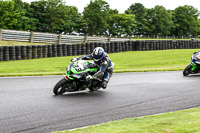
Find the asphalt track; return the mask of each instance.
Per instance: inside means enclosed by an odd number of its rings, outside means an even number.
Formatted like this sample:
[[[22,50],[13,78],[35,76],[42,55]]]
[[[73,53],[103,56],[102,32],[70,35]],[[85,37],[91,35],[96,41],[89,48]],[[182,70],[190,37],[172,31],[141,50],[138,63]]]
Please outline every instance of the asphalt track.
[[[199,86],[200,82],[200,75],[195,75],[187,77],[183,77],[181,71],[177,71],[173,72],[159,72],[125,73],[113,74],[113,75],[106,90],[100,90],[97,92],[93,92],[85,91],[73,93],[67,93],[62,96],[54,96],[52,92],[53,87],[63,76],[28,77],[14,77],[0,78],[0,133],[12,133],[16,132],[33,133],[33,132],[44,133],[63,130],[70,129],[107,122],[109,121],[132,117],[136,117],[161,113],[191,108],[200,106],[200,90]]]

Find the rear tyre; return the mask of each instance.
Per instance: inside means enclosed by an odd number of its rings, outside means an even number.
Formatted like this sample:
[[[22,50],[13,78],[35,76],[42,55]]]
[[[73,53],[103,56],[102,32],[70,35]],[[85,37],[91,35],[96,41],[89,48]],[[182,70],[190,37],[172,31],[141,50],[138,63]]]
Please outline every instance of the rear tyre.
[[[91,91],[97,91],[101,88],[95,87],[89,87],[88,89]]]
[[[184,70],[183,72],[183,76],[188,76],[191,72],[192,65],[189,64]]]
[[[65,92],[65,88],[63,87],[66,83],[67,84],[68,81],[64,78],[62,79],[54,86],[53,93],[56,95],[61,95]]]

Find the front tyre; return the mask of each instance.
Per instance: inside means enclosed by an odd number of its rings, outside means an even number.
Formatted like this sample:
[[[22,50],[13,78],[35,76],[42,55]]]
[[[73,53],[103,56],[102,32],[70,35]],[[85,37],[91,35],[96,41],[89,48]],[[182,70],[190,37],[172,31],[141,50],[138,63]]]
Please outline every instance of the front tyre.
[[[62,95],[65,91],[64,85],[67,84],[68,81],[64,78],[62,79],[54,86],[53,93],[56,95]]]
[[[184,70],[183,73],[184,76],[188,76],[189,75],[191,71],[192,65],[189,64]]]

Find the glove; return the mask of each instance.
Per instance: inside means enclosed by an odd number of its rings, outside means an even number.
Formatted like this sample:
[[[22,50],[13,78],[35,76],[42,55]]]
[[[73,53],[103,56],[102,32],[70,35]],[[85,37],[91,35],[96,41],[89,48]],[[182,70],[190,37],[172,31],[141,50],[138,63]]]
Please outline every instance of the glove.
[[[98,72],[94,74],[93,78],[96,79],[100,76],[103,76],[104,74],[104,72],[102,71],[98,71]]]
[[[77,61],[77,58],[73,58],[72,60],[71,58],[71,62],[73,62]]]
[[[86,75],[86,80],[89,80],[94,78],[90,75],[88,75],[87,77]]]

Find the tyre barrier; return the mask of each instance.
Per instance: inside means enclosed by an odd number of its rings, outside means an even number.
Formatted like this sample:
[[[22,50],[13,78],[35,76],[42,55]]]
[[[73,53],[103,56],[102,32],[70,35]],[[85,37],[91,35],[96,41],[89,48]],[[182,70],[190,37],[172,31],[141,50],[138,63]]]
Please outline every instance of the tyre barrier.
[[[110,48],[110,43],[108,41],[106,44],[107,50],[106,51],[107,53],[111,53]]]
[[[86,54],[90,54],[91,53],[90,50],[90,43],[86,43]]]
[[[77,45],[75,44],[73,45],[72,46],[72,56],[78,55],[77,54]]]
[[[15,53],[16,51],[16,60],[21,60],[21,46],[15,46],[15,51],[16,49]]]
[[[58,57],[62,57],[63,55],[62,45],[58,44],[57,47],[57,55]]]
[[[47,58],[48,56],[48,46],[47,45],[43,45],[42,47],[43,53],[43,58]]]
[[[87,47],[86,47],[86,44],[81,44],[81,55],[87,55]],[[89,55],[90,53],[88,53]],[[88,51],[88,52],[90,52]]]
[[[105,49],[103,50],[107,52],[108,51],[107,46],[107,44],[106,43],[102,43],[102,48]]]
[[[27,54],[27,59],[32,59],[32,46],[26,46]]]
[[[21,46],[21,59],[23,60],[27,59],[27,47],[25,46]]]
[[[82,53],[82,48],[81,44],[76,44],[77,48],[76,52],[77,50],[77,55],[81,55]]]
[[[3,61],[3,47],[0,47],[0,61]]]
[[[9,61],[10,60],[9,55],[9,47],[5,47],[4,45],[3,50],[3,61]]]
[[[53,57],[52,45],[48,45],[48,52],[47,56],[49,57]]]
[[[98,42],[94,42],[94,48],[99,47],[99,43]]]
[[[63,56],[67,56],[67,45],[66,44],[62,44],[62,48]]]
[[[58,52],[57,51],[57,44],[53,44],[52,47],[52,57],[57,57],[58,53],[57,55]]]
[[[37,48],[37,53],[38,57],[36,58],[43,58],[43,49],[42,45],[38,45]]]
[[[110,43],[111,47],[111,51],[110,49],[111,53],[115,53],[115,46],[114,42],[112,42]]]
[[[36,59],[38,57],[37,50],[37,45],[33,45],[32,48],[32,59]]]
[[[92,41],[92,43],[90,43],[90,53],[92,53],[95,47],[95,45]]]
[[[9,46],[9,54],[10,60],[14,61],[15,60],[16,60],[15,47],[16,46]]]
[[[89,42],[85,44],[62,44],[42,45],[37,45],[17,46],[0,46],[0,61],[20,60],[31,59],[43,58],[54,57],[71,56],[86,55],[92,53],[94,48],[99,47],[103,47],[106,52],[108,53],[112,53],[130,51],[138,51],[157,50],[178,49],[199,49],[200,47],[200,41],[192,40],[149,40],[141,41],[137,40],[135,41],[131,40],[133,41],[119,42]]]
[[[67,56],[72,56],[72,44],[68,44],[70,45],[67,45]]]

